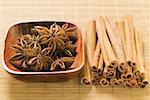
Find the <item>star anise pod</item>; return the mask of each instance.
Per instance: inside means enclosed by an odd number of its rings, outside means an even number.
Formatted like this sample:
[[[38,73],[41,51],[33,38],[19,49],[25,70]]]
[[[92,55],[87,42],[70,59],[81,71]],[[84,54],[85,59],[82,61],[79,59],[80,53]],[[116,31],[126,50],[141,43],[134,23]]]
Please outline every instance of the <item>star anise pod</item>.
[[[66,42],[65,45],[65,49],[69,50],[70,52],[74,54],[76,51],[76,45],[72,43],[74,42],[70,41],[68,42]]]
[[[48,35],[49,36],[54,35],[52,34],[56,32],[56,23],[52,24],[52,26],[51,24],[50,29],[46,27],[42,26],[34,26],[34,28],[31,28],[32,33],[38,33],[40,36],[44,35]]]
[[[21,45],[13,45],[11,46],[12,48],[16,53],[13,57],[12,56],[10,60],[12,61],[19,60],[20,60],[24,58],[32,57],[36,55],[36,49],[37,49],[34,43],[27,44],[26,41],[22,40]]]
[[[41,45],[44,44],[49,45],[47,46],[52,48],[52,51],[50,55],[51,57],[55,51],[58,50],[63,50],[65,48],[65,44],[64,41],[59,37],[61,36],[56,36],[54,35],[50,37],[47,35],[43,35],[43,37],[42,35],[40,39],[39,37],[39,40]],[[45,41],[44,42],[44,40],[45,40]],[[41,43],[41,41],[42,41],[42,42]]]
[[[74,57],[63,57],[59,59],[56,59],[51,65],[50,71],[51,69],[51,71],[59,69],[63,70],[68,68],[69,65],[70,67],[74,60]]]
[[[22,35],[19,39],[19,43],[17,44],[21,45],[21,42],[24,41],[28,44],[30,44],[32,42],[39,42],[39,35],[35,36],[33,33],[33,35],[27,34],[26,35]]]
[[[21,69],[25,69],[23,67],[27,68],[27,66],[22,66],[27,60],[28,58],[33,57],[38,53],[36,52],[38,48],[37,49],[37,45],[33,42],[29,44],[26,44],[28,43],[24,40],[21,40],[21,41],[20,45],[14,45],[10,46],[12,47],[12,49],[17,53],[13,55],[9,60],[11,64],[15,65],[15,66],[20,68]]]
[[[77,39],[76,30],[75,32],[76,28],[75,26],[71,27],[66,23],[67,24],[63,24],[62,27],[58,25],[57,26],[58,32],[54,33],[57,35],[61,35],[60,36],[66,37],[72,40],[72,39],[75,40]]]
[[[40,46],[36,56],[33,57],[28,60],[27,65],[31,66],[32,68],[30,69],[33,69],[35,71],[48,70],[49,68],[49,67],[53,61],[53,59],[49,56],[48,56],[51,51],[51,48],[50,47],[44,48],[42,51],[41,48]]]
[[[50,26],[50,28],[49,28],[42,26],[35,26],[32,28],[31,29],[31,33],[23,35],[19,38],[19,43],[16,45],[12,45],[12,47],[16,53],[16,54],[11,57],[9,61],[13,64],[14,62],[20,65],[19,67],[24,70],[29,71],[41,71],[56,70],[60,68],[60,70],[70,69],[72,67],[70,67],[74,60],[74,58],[76,54],[76,47],[74,43],[75,43],[77,38],[76,31],[76,27],[73,27],[67,24],[59,25],[55,23]],[[56,59],[55,61],[52,59]]]
[[[28,44],[32,42],[33,41],[33,37],[29,34],[25,34],[27,35],[22,35],[20,39],[21,42],[22,40],[26,42]]]

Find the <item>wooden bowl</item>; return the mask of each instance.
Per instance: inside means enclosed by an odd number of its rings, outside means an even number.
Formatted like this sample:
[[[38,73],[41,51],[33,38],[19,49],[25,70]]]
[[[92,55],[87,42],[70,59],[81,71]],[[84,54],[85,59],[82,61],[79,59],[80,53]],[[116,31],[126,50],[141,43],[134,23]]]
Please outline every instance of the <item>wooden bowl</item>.
[[[22,33],[29,33],[30,29],[34,26],[43,26],[48,27],[54,23],[54,21],[40,21],[38,22],[27,22],[16,24],[11,27],[8,32],[5,40],[3,60],[3,65],[4,69],[14,77],[21,80],[41,81],[45,81],[58,80],[64,79],[67,80],[75,77],[81,70],[84,64],[84,46],[81,33],[78,27],[75,25],[71,23],[66,22],[55,22],[60,25],[61,25],[65,23],[68,23],[70,27],[71,26],[75,26],[78,38],[77,42],[77,47],[76,52],[77,50],[77,55],[76,55],[74,63],[71,65],[74,66],[74,69],[66,70],[67,71],[62,71],[44,72],[27,72],[19,70],[11,64],[10,64],[9,60],[10,58],[15,52],[11,47],[12,44],[17,44],[17,39],[20,35]]]

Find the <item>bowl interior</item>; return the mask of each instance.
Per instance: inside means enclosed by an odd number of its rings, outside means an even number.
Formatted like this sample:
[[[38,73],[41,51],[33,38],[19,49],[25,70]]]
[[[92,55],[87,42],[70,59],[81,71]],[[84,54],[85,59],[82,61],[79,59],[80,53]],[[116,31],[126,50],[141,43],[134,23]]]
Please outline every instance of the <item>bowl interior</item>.
[[[17,44],[17,40],[20,35],[26,33],[30,33],[31,30],[29,30],[35,26],[44,26],[49,28],[54,22],[55,21],[43,21],[41,22],[34,22],[20,23],[15,25],[10,28],[7,34],[6,41],[5,39],[4,55],[4,62],[7,68],[12,71],[19,72],[24,72],[26,71],[22,71],[18,69],[11,64],[10,64],[9,60],[11,56],[15,54],[15,52],[16,51],[12,50],[11,45],[16,44]],[[68,23],[70,27],[71,26],[75,26],[76,28],[77,36],[78,38],[76,43],[77,47],[77,49],[76,50],[77,54],[75,58],[75,60],[71,67],[75,68],[73,69],[64,71],[60,71],[48,72],[49,73],[53,73],[53,74],[61,72],[62,73],[64,73],[76,71],[82,68],[84,61],[83,56],[84,52],[83,47],[83,43],[80,30],[79,29],[77,26],[71,23],[65,22],[56,22],[58,25],[62,25],[66,23]],[[31,74],[34,72],[25,72],[27,73],[31,73]],[[45,73],[44,71],[43,73]]]

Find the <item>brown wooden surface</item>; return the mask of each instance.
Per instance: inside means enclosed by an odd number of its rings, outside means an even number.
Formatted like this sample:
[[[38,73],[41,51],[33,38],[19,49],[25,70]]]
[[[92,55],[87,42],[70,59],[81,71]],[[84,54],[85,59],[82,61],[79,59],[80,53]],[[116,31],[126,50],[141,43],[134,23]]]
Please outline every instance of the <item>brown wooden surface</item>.
[[[4,45],[4,40],[7,32],[10,27],[14,24],[18,22],[26,21],[39,20],[56,20],[72,22],[80,27],[83,34],[85,31],[85,26],[89,20],[95,18],[100,15],[105,15],[110,16],[113,18],[117,18],[124,15],[129,14],[133,15],[134,21],[135,24],[142,29],[143,34],[144,48],[144,55],[146,70],[150,72],[150,18],[150,0],[12,0],[1,0],[0,3],[0,42],[1,48],[0,57],[2,60],[2,48]],[[141,89],[136,89],[114,88],[101,88],[98,86],[92,88],[88,87],[81,86],[80,82],[78,77],[67,82],[61,81],[63,82],[27,82],[19,81],[13,78],[3,70],[2,65],[1,59],[0,66],[1,64],[0,71],[0,100],[61,100],[65,100],[69,99],[74,100],[101,100],[99,99],[106,100],[150,100],[150,84],[147,88]]]

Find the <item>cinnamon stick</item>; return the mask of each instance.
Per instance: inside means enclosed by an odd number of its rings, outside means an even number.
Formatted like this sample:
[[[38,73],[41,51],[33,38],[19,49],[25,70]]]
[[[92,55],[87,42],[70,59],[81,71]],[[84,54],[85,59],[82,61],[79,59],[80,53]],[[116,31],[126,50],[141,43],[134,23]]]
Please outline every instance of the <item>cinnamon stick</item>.
[[[146,74],[145,73],[145,77],[142,82],[145,86],[148,85],[149,81],[148,83],[148,75]]]
[[[135,42],[137,57],[138,62],[137,65],[137,72],[141,72],[137,75],[141,74],[139,75],[142,77],[144,77],[145,73],[144,65],[143,58],[143,53],[141,49],[142,47],[142,41],[139,35],[140,35],[140,33],[136,27],[133,29],[135,29],[135,33],[134,31],[135,37]],[[136,73],[135,74],[136,76]]]
[[[104,69],[103,74],[106,73],[108,73],[107,68],[110,64],[106,50],[105,45],[104,47],[105,43],[104,45],[103,33],[106,33],[106,28],[105,27],[103,18],[100,16],[96,21],[96,27],[98,38],[100,45],[101,51],[105,65],[103,71]]]
[[[87,52],[87,56],[90,66],[92,66],[93,58],[94,53],[96,45],[96,27],[95,22],[96,21],[92,20],[88,23],[87,27],[86,38],[85,46],[86,44]]]
[[[111,43],[112,47],[117,59],[117,62],[118,60],[120,64],[121,63],[125,61],[125,57],[123,43],[122,45],[121,36],[117,33],[119,32],[118,29],[115,28],[115,25],[112,24],[112,20],[111,22],[107,17],[104,17],[104,19],[106,27],[107,33]]]
[[[128,16],[130,15],[126,16],[126,19],[127,17],[129,27],[131,40],[132,50],[132,65],[130,66],[135,67],[135,65],[137,62],[136,50],[134,38],[135,36],[134,32],[134,28],[133,23],[132,16]]]
[[[125,39],[126,44],[125,42],[126,52],[126,60],[130,66],[130,64],[131,64],[133,56],[132,58],[132,39],[131,35],[130,30],[128,19],[126,16],[124,19],[125,24],[124,22],[125,26],[125,37],[126,41]]]
[[[131,88],[131,83],[130,85],[129,81],[125,81],[124,86],[127,88]]]
[[[101,15],[97,20],[96,22],[96,26],[98,34],[98,39],[99,37],[101,41],[100,42],[102,46],[101,49],[102,47],[102,52],[104,57],[104,61],[107,65],[108,63],[108,62],[106,62],[106,57],[107,58],[109,62],[109,65],[107,67],[107,69],[112,70],[116,69],[117,65],[117,60],[111,45],[107,35],[106,32],[106,28],[105,24],[104,19]]]
[[[96,72],[97,72],[98,68],[98,66],[100,55],[100,44],[98,42],[96,45],[96,48],[94,52],[93,61],[91,68],[91,71]],[[100,40],[96,41],[99,42],[99,41]]]
[[[108,87],[110,84],[109,80],[105,78],[102,78],[100,81],[100,85],[103,87]]]
[[[83,73],[83,77],[81,79],[81,84],[84,85],[91,85],[92,83],[91,74],[89,66],[87,59],[86,58],[85,63],[83,68],[83,72],[81,73]]]
[[[127,72],[126,73],[122,73],[121,78],[124,80],[131,80],[133,77],[132,67],[128,65],[127,68]]]
[[[116,70],[112,70],[106,71],[104,69],[103,76],[106,78],[114,78],[116,75]]]
[[[106,33],[106,30],[103,19],[104,18],[100,17],[96,20],[96,27],[98,38],[100,45],[102,55],[104,60],[105,66],[107,66],[110,64],[109,61],[107,53],[104,45],[105,45],[103,41],[104,41],[103,37],[103,33]],[[105,68],[106,68],[107,67],[105,67]]]
[[[127,66],[125,62],[124,64],[125,61],[122,60],[125,60],[126,56],[127,52],[126,47],[126,43],[125,39],[126,41],[125,34],[125,29],[124,24],[125,26],[124,21],[120,20],[122,21],[117,21],[116,24],[116,28],[118,35],[119,35],[122,42],[123,47],[124,55],[125,58],[121,59],[120,59],[119,63],[120,62],[118,66],[118,70],[123,73],[125,73],[127,71],[127,67],[125,66]]]
[[[118,66],[118,70],[122,73],[125,73],[127,70],[127,64],[122,62],[122,64],[121,62]]]
[[[137,83],[136,79],[133,79],[129,81],[129,83],[131,87],[131,88],[135,88],[138,87],[138,83]]]
[[[121,86],[124,84],[124,80],[120,79],[118,79],[118,85]]]
[[[113,87],[118,86],[118,82],[116,78],[112,78],[111,80],[110,78],[110,83]]]
[[[102,52],[101,52],[98,65],[97,71],[99,75],[102,74],[104,67],[104,62]]]
[[[117,21],[116,24],[116,28],[118,32],[119,36],[120,34],[121,39],[124,49],[124,54],[126,54],[127,50],[126,52],[126,47],[124,46],[126,46],[125,42],[126,44],[125,31],[125,26],[124,28],[125,24],[124,21],[120,20],[122,21]]]
[[[92,85],[92,81],[91,74],[90,67],[87,57],[87,49],[86,42],[87,42],[86,38],[87,40],[86,35],[88,34],[82,34],[82,36],[84,40],[85,50],[85,54],[84,59],[85,61],[84,66],[82,72],[81,84],[87,86],[91,86]]]

